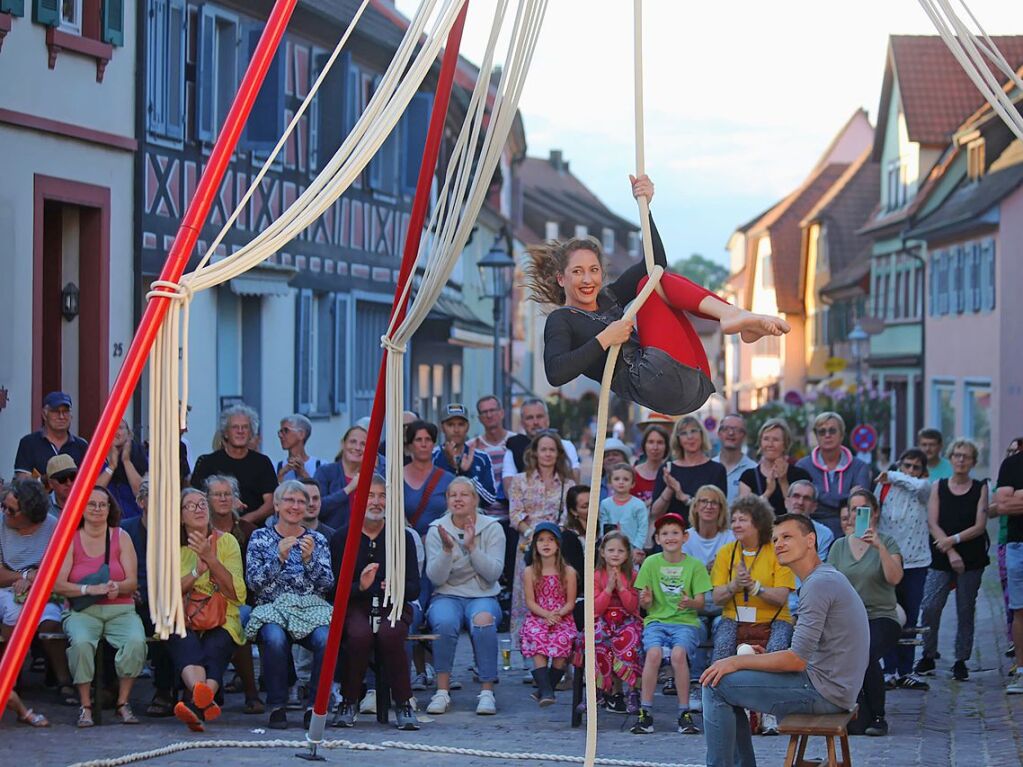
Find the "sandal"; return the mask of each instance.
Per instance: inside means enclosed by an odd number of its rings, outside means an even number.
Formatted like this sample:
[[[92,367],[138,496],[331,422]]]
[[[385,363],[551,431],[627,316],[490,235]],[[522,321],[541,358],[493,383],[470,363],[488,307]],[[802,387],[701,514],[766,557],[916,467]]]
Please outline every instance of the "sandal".
[[[235,694],[244,692],[245,686],[240,676],[236,674],[231,681],[222,688],[225,693]]]
[[[92,706],[80,706],[80,713],[77,722],[77,728],[84,728],[93,727],[94,723],[92,715]]]
[[[59,687],[58,694],[63,704],[69,706],[76,706],[80,705],[80,698],[75,688],[70,684],[64,684]]]
[[[185,703],[182,701],[176,704],[173,711],[174,715],[182,722],[193,732],[203,732],[205,728],[198,715]]]
[[[265,705],[258,697],[256,698],[246,700],[243,711],[246,714],[261,714],[265,712]]]
[[[162,693],[156,693],[145,709],[144,714],[148,717],[158,718],[159,717],[167,717],[173,715],[174,711],[174,701],[167,698]]]
[[[31,709],[27,709],[24,714],[18,716],[18,721],[35,728],[42,728],[51,726],[49,722],[44,715],[35,712]]]
[[[122,724],[131,725],[139,724],[140,723],[138,719],[134,714],[128,702],[126,702],[116,706],[115,712],[121,720]]]

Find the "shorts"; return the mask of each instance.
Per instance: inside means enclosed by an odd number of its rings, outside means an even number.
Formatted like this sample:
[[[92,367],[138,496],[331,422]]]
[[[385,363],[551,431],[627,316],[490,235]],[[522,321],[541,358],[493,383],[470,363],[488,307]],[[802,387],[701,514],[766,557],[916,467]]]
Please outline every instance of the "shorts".
[[[7,626],[15,626],[24,604],[16,602],[12,588],[0,588],[0,623]],[[44,606],[39,622],[50,621],[61,622],[61,607],[52,601],[48,601]]]
[[[680,647],[684,649],[688,657],[693,657],[703,639],[704,631],[700,626],[651,622],[644,627],[643,634],[643,648],[647,652],[654,648],[662,648],[665,654],[670,654],[673,648]]]
[[[1006,544],[1005,555],[1007,581],[1008,607],[1013,610],[1023,610],[1023,542],[1011,542]]]

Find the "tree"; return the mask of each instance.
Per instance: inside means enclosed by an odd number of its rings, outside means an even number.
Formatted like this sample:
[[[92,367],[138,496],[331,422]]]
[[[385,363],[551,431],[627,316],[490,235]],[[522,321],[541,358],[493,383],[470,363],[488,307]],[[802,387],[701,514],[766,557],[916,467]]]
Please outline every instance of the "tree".
[[[729,276],[729,270],[724,266],[699,254],[693,254],[687,258],[675,262],[671,267],[673,271],[686,277],[694,282],[703,286],[712,291],[718,290]]]

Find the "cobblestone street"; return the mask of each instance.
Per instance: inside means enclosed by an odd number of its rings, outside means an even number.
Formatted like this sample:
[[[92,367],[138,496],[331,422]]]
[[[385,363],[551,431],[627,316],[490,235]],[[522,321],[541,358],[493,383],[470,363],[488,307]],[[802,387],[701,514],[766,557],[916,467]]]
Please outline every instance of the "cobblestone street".
[[[1009,698],[1003,690],[1010,661],[1003,656],[1007,646],[1003,626],[1001,594],[995,568],[990,567],[978,603],[976,645],[968,683],[955,683],[949,672],[955,618],[952,604],[946,612],[940,646],[943,656],[929,692],[895,691],[888,695],[888,717],[892,733],[886,738],[853,737],[852,754],[856,767],[1005,767],[1023,764],[1023,697]],[[475,687],[468,672],[460,672],[466,687],[452,694],[452,711],[425,724],[419,732],[403,733],[377,725],[371,716],[362,716],[354,730],[327,729],[327,738],[374,744],[388,741],[494,750],[582,755],[584,731],[569,728],[569,692],[560,693],[558,705],[540,711],[529,699],[519,671],[508,672],[497,690],[499,716],[487,718],[474,715]],[[291,712],[292,728],[282,733],[252,732],[264,727],[264,718],[239,714],[241,696],[229,696],[224,716],[203,735],[189,736],[175,719],[143,719],[142,726],[129,728],[112,723],[80,732],[73,727],[75,709],[37,702],[41,696],[51,701],[51,693],[29,689],[28,703],[42,709],[54,724],[50,730],[32,731],[14,724],[9,714],[1,727],[5,766],[64,765],[162,747],[174,742],[228,739],[256,741],[277,737],[301,741],[300,712]],[[601,713],[598,753],[601,757],[692,765],[704,764],[705,749],[703,737],[676,735],[673,724],[674,703],[659,695],[655,710],[658,732],[649,736],[634,736],[626,730],[627,717]],[[550,763],[396,750],[383,751],[326,750],[327,764],[364,765],[427,764],[440,767],[500,766]],[[183,752],[139,762],[148,765],[262,765],[269,762],[298,764],[292,748],[261,749],[213,748]],[[780,765],[788,739],[758,737],[754,740],[760,765]],[[151,693],[147,681],[135,688],[136,711]],[[462,638],[458,667],[463,670],[469,665],[468,643]],[[811,742],[810,755],[823,755],[823,746]],[[418,693],[423,708],[430,694]]]

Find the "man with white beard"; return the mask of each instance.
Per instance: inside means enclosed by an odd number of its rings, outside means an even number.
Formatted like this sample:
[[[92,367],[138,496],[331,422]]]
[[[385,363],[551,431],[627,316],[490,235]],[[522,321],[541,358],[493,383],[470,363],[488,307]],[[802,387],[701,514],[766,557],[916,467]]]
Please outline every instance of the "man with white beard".
[[[420,579],[416,547],[411,532],[406,529],[405,573],[405,606],[401,618],[393,627],[387,617],[389,609],[384,606],[384,592],[388,571],[385,548],[386,481],[379,475],[374,473],[369,491],[344,627],[340,656],[342,700],[331,726],[353,727],[357,716],[359,699],[370,656],[381,660],[394,699],[396,723],[399,730],[419,730],[419,724],[413,708],[406,643],[412,619],[412,609],[409,603],[419,597]],[[336,531],[331,539],[331,559],[335,580],[339,577],[348,531],[346,526]]]

